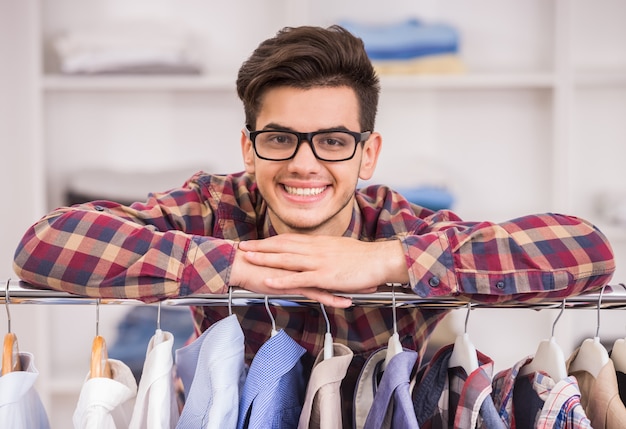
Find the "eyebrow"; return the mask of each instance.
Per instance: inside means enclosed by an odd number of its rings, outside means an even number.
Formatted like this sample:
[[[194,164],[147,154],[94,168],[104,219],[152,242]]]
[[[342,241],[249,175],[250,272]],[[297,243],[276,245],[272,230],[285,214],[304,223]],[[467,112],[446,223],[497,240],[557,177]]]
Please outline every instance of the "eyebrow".
[[[281,130],[295,132],[299,132],[292,128],[275,123],[267,123],[261,130]],[[312,131],[313,132],[322,132],[332,130],[350,131],[348,128],[342,125],[332,127],[328,127]]]

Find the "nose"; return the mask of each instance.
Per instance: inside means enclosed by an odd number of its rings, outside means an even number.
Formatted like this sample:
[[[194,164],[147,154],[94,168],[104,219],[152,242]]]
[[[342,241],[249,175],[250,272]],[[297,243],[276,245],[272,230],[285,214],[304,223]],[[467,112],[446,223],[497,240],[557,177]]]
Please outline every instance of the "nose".
[[[290,171],[307,172],[313,172],[319,169],[321,164],[314,154],[311,144],[308,140],[304,140],[298,147],[296,154],[289,162],[289,167]]]

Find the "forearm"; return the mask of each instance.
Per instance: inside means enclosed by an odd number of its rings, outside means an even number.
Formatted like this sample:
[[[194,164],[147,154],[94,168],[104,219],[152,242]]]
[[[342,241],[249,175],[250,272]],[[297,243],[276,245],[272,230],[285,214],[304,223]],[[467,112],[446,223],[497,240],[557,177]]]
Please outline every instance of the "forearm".
[[[612,250],[605,236],[588,223],[577,218],[557,215],[528,216],[500,224],[487,223],[471,224],[456,224],[417,236],[411,235],[401,238],[406,252],[411,287],[419,296],[445,296],[464,294],[486,301],[522,300],[566,297],[599,287],[609,281],[615,269]]]
[[[44,218],[27,231],[17,249],[14,261],[14,269],[20,278],[33,284],[87,296],[109,298],[131,298],[149,301],[194,293],[208,293],[224,291],[234,252],[234,242],[191,235],[177,230],[161,232],[155,228],[107,213],[88,210],[65,209]]]

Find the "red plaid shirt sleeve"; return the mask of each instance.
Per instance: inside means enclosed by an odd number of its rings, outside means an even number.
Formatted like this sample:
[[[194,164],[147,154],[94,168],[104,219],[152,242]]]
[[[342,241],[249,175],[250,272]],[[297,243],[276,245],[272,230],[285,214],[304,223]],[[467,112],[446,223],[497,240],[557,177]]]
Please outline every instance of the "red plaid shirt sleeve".
[[[225,290],[234,256],[235,241],[211,236],[215,217],[210,200],[218,198],[192,180],[185,187],[160,194],[151,195],[145,203],[136,203],[129,207],[107,201],[100,201],[56,210],[43,218],[27,231],[15,253],[14,268],[19,277],[32,284],[92,297],[139,299],[148,302],[159,300],[168,297],[183,296],[195,293],[220,293]]]
[[[542,214],[530,215],[498,224],[489,222],[461,222],[452,212],[440,211],[425,219],[425,223],[418,234],[408,234],[401,238],[406,251],[411,285],[416,294],[424,297],[435,296],[466,295],[473,299],[488,302],[541,300],[562,298],[600,287],[609,281],[615,269],[612,250],[605,236],[591,224],[579,218],[557,214]]]

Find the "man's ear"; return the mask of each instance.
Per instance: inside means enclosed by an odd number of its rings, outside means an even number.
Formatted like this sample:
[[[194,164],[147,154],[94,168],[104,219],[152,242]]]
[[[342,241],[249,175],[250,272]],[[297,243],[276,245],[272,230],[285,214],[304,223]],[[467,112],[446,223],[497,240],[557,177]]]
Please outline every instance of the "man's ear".
[[[363,145],[363,151],[359,173],[359,178],[363,180],[368,180],[373,176],[377,163],[378,158],[382,147],[382,138],[380,134],[375,132],[370,135],[368,140]]]
[[[246,172],[250,174],[254,174],[255,170],[255,158],[254,149],[251,142],[242,129],[241,136],[241,147],[243,160]]]

